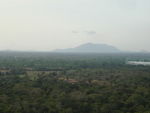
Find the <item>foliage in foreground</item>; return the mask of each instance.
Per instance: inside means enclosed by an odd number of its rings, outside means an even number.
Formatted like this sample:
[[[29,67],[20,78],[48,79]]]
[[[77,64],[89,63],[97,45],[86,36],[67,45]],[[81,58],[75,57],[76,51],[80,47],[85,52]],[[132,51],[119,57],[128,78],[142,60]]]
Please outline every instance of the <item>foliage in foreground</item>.
[[[114,56],[106,57],[92,57],[86,58],[82,56],[80,57],[72,58],[70,55],[68,60],[64,58],[62,60],[50,57],[26,57],[16,57],[18,58],[10,57],[1,57],[0,62],[6,62],[1,64],[0,83],[0,112],[3,113],[150,113],[150,68],[143,66],[133,66],[127,65],[123,62],[126,57]],[[44,68],[49,69],[56,69],[51,71],[40,70],[40,71],[34,69],[40,65],[40,69]],[[30,60],[35,62],[30,66]],[[10,63],[15,62],[14,65]]]

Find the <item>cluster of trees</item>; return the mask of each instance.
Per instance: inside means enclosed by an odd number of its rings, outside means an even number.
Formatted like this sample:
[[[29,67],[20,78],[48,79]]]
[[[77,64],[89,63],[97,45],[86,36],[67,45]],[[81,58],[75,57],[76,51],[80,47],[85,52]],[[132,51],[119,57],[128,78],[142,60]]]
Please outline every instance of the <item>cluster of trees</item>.
[[[128,55],[100,55],[94,56],[90,55],[80,55],[72,56],[71,54],[67,55],[61,54],[61,56],[57,55],[48,56],[51,54],[41,53],[37,53],[41,56],[38,57],[32,53],[30,56],[29,52],[25,57],[22,53],[15,54],[16,56],[7,53],[6,55],[0,55],[0,70],[1,68],[0,77],[0,112],[3,113],[149,113],[150,111],[150,66],[137,66],[129,65],[125,64],[125,60]],[[34,79],[31,79],[32,73],[37,74]],[[35,69],[38,65],[42,69]],[[28,65],[31,61],[33,66]],[[50,69],[50,71],[44,70],[45,68]],[[136,56],[138,57],[145,58],[144,56]],[[34,71],[38,71],[40,73],[34,73]],[[31,73],[27,73],[28,70]]]
[[[22,68],[13,68],[9,70],[6,70],[3,72],[0,71],[0,76],[7,75],[22,75],[26,74],[26,70]]]

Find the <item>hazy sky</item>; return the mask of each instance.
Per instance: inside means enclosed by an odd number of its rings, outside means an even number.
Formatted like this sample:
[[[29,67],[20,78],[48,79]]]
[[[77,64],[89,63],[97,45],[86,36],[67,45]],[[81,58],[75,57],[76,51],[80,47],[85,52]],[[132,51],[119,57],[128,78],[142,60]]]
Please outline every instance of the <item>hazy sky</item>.
[[[0,50],[10,49],[15,50],[29,50],[50,51],[56,49],[62,49],[75,47],[88,42],[112,45],[122,50],[126,50],[135,51],[145,50],[150,51],[150,0],[1,0],[0,3]]]

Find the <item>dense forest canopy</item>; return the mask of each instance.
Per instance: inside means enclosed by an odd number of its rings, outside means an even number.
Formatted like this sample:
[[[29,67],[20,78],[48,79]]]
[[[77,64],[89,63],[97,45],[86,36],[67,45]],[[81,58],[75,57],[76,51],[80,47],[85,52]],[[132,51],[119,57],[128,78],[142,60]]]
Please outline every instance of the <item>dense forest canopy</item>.
[[[87,53],[82,54],[76,53],[59,53],[37,52],[0,52],[0,109],[1,113],[150,113],[150,66],[136,65],[130,65],[126,64],[126,60],[145,61],[150,61],[150,53],[107,53],[103,54],[91,53],[93,54]]]

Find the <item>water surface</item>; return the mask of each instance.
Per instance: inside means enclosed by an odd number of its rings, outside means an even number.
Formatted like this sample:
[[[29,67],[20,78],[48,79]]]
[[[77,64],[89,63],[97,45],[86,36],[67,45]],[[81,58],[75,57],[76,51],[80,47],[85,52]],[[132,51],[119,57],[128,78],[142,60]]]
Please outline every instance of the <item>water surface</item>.
[[[128,61],[125,63],[132,65],[142,65],[147,66],[145,65],[150,65],[150,62],[137,61]]]

